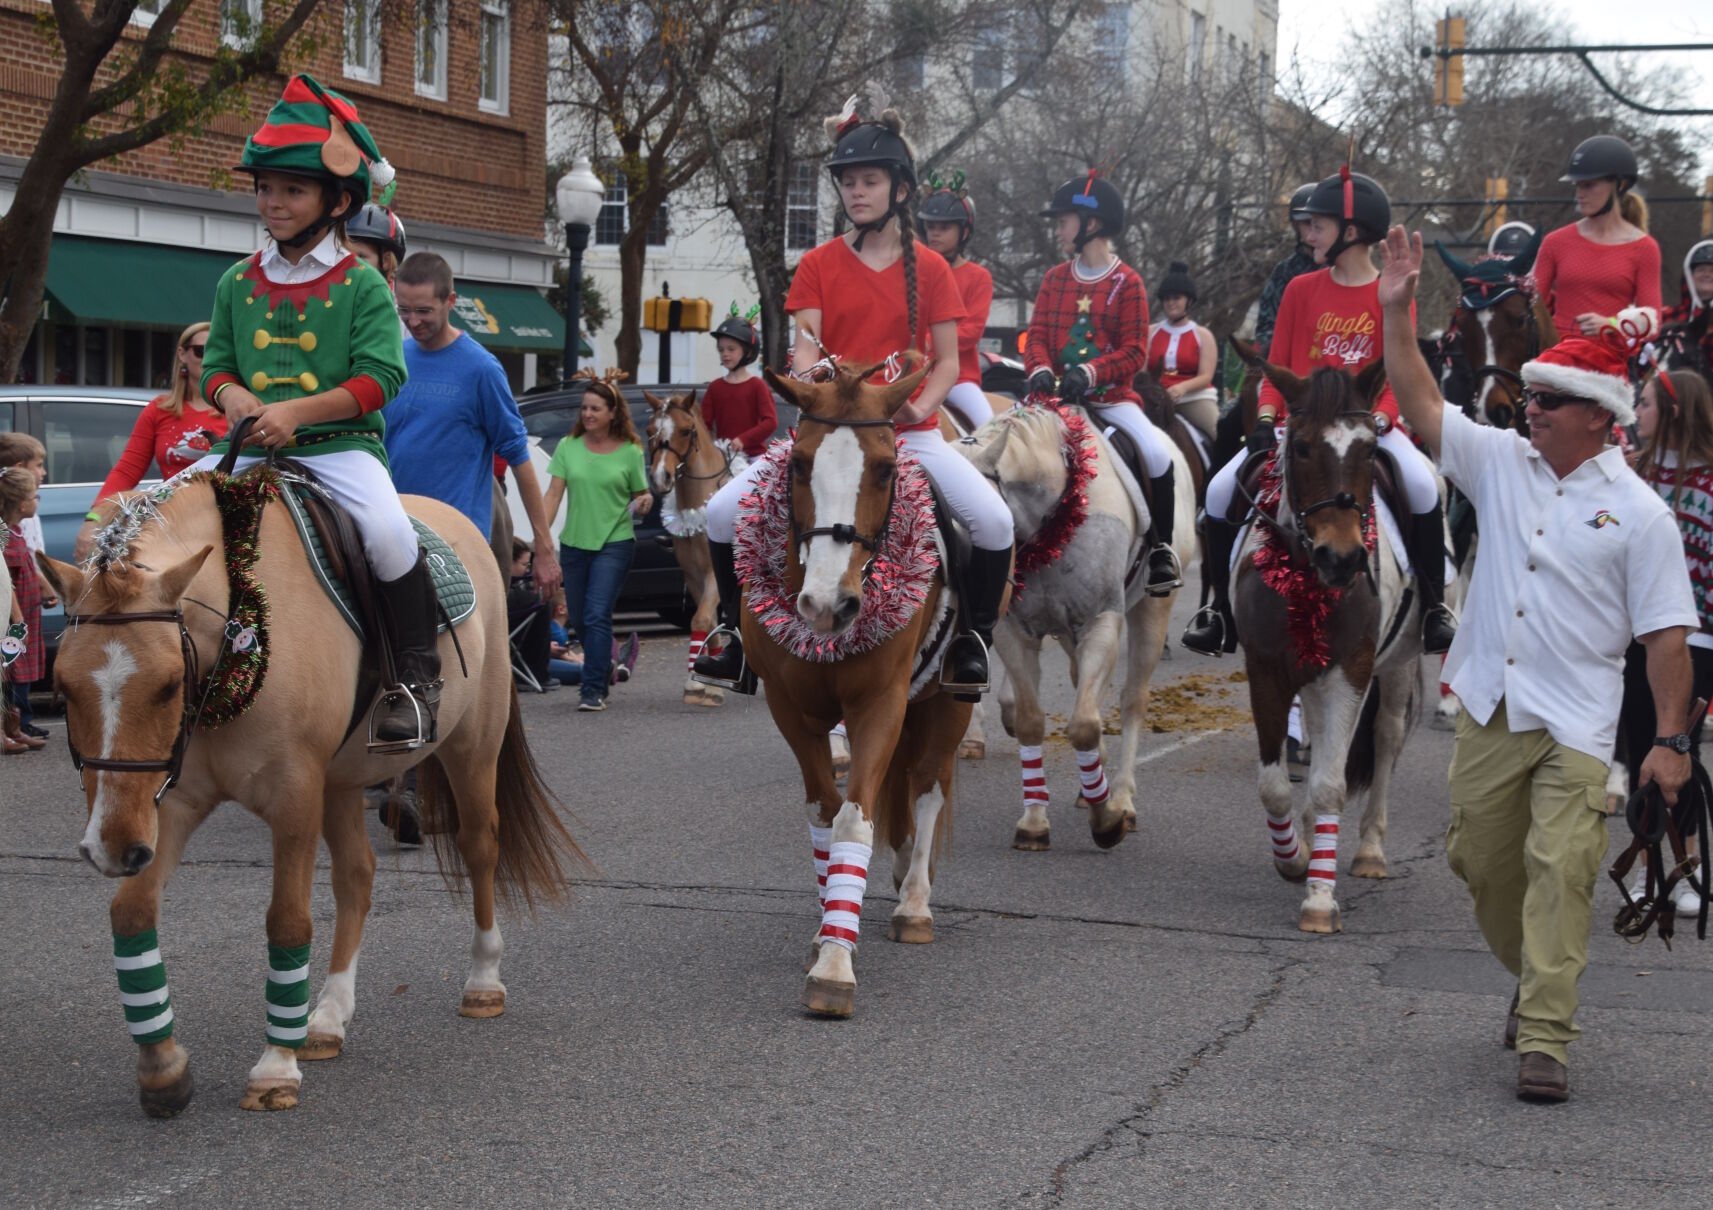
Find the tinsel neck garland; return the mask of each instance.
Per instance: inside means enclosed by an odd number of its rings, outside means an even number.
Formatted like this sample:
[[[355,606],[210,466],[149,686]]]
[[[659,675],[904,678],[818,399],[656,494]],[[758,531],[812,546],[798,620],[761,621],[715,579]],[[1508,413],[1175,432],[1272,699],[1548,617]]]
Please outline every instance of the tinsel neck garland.
[[[1098,473],[1098,449],[1093,432],[1080,409],[1069,408],[1057,410],[1066,434],[1064,457],[1067,470],[1066,485],[1058,503],[1039,529],[1016,550],[1013,595],[1020,596],[1024,590],[1026,576],[1058,560],[1087,518],[1089,505],[1088,486]]]
[[[793,656],[824,664],[872,650],[902,629],[923,606],[941,562],[936,544],[937,518],[926,474],[907,448],[898,450],[895,500],[881,549],[875,553],[857,617],[844,632],[833,637],[815,632],[796,610],[796,596],[786,588],[786,564],[791,542],[789,459],[793,441],[789,438],[775,440],[760,458],[762,469],[738,504],[735,567],[747,590],[746,606],[773,640]]]
[[[1292,549],[1275,526],[1256,521],[1263,534],[1252,558],[1264,584],[1287,602],[1287,633],[1295,650],[1299,668],[1323,669],[1331,663],[1331,655],[1326,626],[1347,590],[1327,587],[1308,563],[1295,563]],[[1282,487],[1276,454],[1262,468],[1256,495],[1257,509],[1275,517],[1279,514]],[[1375,514],[1371,506],[1366,517],[1364,545],[1371,558],[1376,544]]]

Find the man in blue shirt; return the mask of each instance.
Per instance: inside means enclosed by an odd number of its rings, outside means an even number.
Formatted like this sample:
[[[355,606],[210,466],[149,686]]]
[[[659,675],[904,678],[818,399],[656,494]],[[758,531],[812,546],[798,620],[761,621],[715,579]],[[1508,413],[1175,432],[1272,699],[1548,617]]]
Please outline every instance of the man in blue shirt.
[[[547,596],[560,584],[559,564],[536,473],[530,460],[526,430],[503,369],[493,355],[449,321],[455,296],[450,265],[438,254],[417,251],[398,265],[394,290],[400,315],[412,339],[404,344],[408,380],[385,409],[387,455],[397,490],[435,498],[463,512],[485,535],[490,532],[494,494],[491,480],[496,456],[510,464],[534,537],[534,578],[539,591]]]

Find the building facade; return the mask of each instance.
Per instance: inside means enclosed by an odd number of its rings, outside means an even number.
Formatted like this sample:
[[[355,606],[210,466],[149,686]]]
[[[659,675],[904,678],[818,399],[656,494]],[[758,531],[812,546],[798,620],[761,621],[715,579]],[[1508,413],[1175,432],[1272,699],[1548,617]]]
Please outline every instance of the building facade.
[[[563,323],[544,297],[560,255],[545,242],[546,46],[538,33],[514,27],[508,0],[478,0],[448,8],[448,0],[418,0],[419,22],[383,21],[380,0],[325,5],[317,54],[295,65],[351,99],[399,176],[393,208],[405,223],[410,250],[435,250],[451,262],[460,298],[456,321],[500,357],[517,389],[534,384],[539,355],[558,355]],[[19,373],[22,381],[159,387],[168,380],[175,338],[184,326],[207,318],[219,272],[266,241],[245,175],[231,173],[245,142],[285,86],[282,76],[252,82],[244,112],[219,117],[175,146],[164,139],[96,166],[67,185],[56,217],[43,314]],[[0,211],[8,206],[44,121],[63,67],[36,23],[52,11],[44,0],[0,0]],[[208,0],[193,5],[174,32],[172,56],[194,71],[260,13],[260,0]],[[164,0],[143,0],[131,22],[140,37]]]

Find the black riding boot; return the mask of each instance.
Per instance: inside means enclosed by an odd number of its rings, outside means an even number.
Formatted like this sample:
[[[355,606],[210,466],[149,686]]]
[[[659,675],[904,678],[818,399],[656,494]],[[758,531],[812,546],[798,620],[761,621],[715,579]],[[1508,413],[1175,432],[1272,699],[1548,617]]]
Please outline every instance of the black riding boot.
[[[719,597],[718,610],[719,625],[709,634],[691,672],[694,679],[752,696],[756,692],[757,682],[755,675],[748,670],[743,651],[740,630],[741,608],[741,589],[735,567],[734,545],[709,539],[708,544]]]
[[[1010,547],[1000,550],[971,549],[960,595],[961,628],[949,645],[942,662],[941,687],[961,698],[972,700],[988,690],[990,681],[988,656],[1011,568],[1012,551]]]
[[[396,684],[385,687],[373,731],[375,745],[415,747],[436,740],[436,712],[442,686],[440,661],[437,645],[437,604],[432,579],[421,551],[414,566],[397,580],[378,583],[379,596],[391,626]]]
[[[1209,515],[1204,518],[1204,547],[1202,557],[1202,576],[1210,592],[1210,603],[1198,611],[1180,637],[1185,647],[1203,654],[1216,656],[1236,651],[1237,637],[1230,601],[1230,558],[1240,528],[1226,521]]]
[[[1182,585],[1182,569],[1172,545],[1175,513],[1175,470],[1169,464],[1165,472],[1151,480],[1152,544],[1147,556],[1145,591],[1149,596],[1162,597],[1168,595]]]
[[[1416,583],[1422,611],[1421,634],[1424,654],[1442,654],[1449,650],[1456,633],[1456,620],[1444,603],[1445,535],[1441,505],[1436,504],[1430,512],[1410,516],[1407,542],[1409,560],[1416,573]]]

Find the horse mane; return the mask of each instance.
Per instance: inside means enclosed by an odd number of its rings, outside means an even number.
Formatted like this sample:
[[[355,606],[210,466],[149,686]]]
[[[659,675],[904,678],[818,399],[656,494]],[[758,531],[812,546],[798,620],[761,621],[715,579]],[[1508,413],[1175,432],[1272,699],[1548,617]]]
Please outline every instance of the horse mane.
[[[1290,409],[1291,415],[1317,427],[1328,426],[1335,422],[1341,414],[1352,410],[1352,400],[1355,393],[1355,378],[1349,374],[1333,367],[1321,366],[1306,380],[1303,392]],[[1368,409],[1358,403],[1362,411]]]
[[[1164,387],[1147,371],[1141,371],[1135,377],[1132,384],[1141,397],[1145,414],[1149,421],[1158,428],[1167,429],[1174,414],[1173,400]]]
[[[105,520],[94,536],[94,549],[83,565],[85,573],[83,596],[76,604],[81,608],[93,598],[102,604],[96,612],[104,612],[139,599],[149,582],[148,573],[162,570],[158,567],[144,567],[130,557],[141,542],[157,537],[171,540],[174,514],[184,508],[185,494],[198,488],[213,492],[202,475],[173,485],[169,492],[163,488],[122,494],[116,502],[103,505]]]

